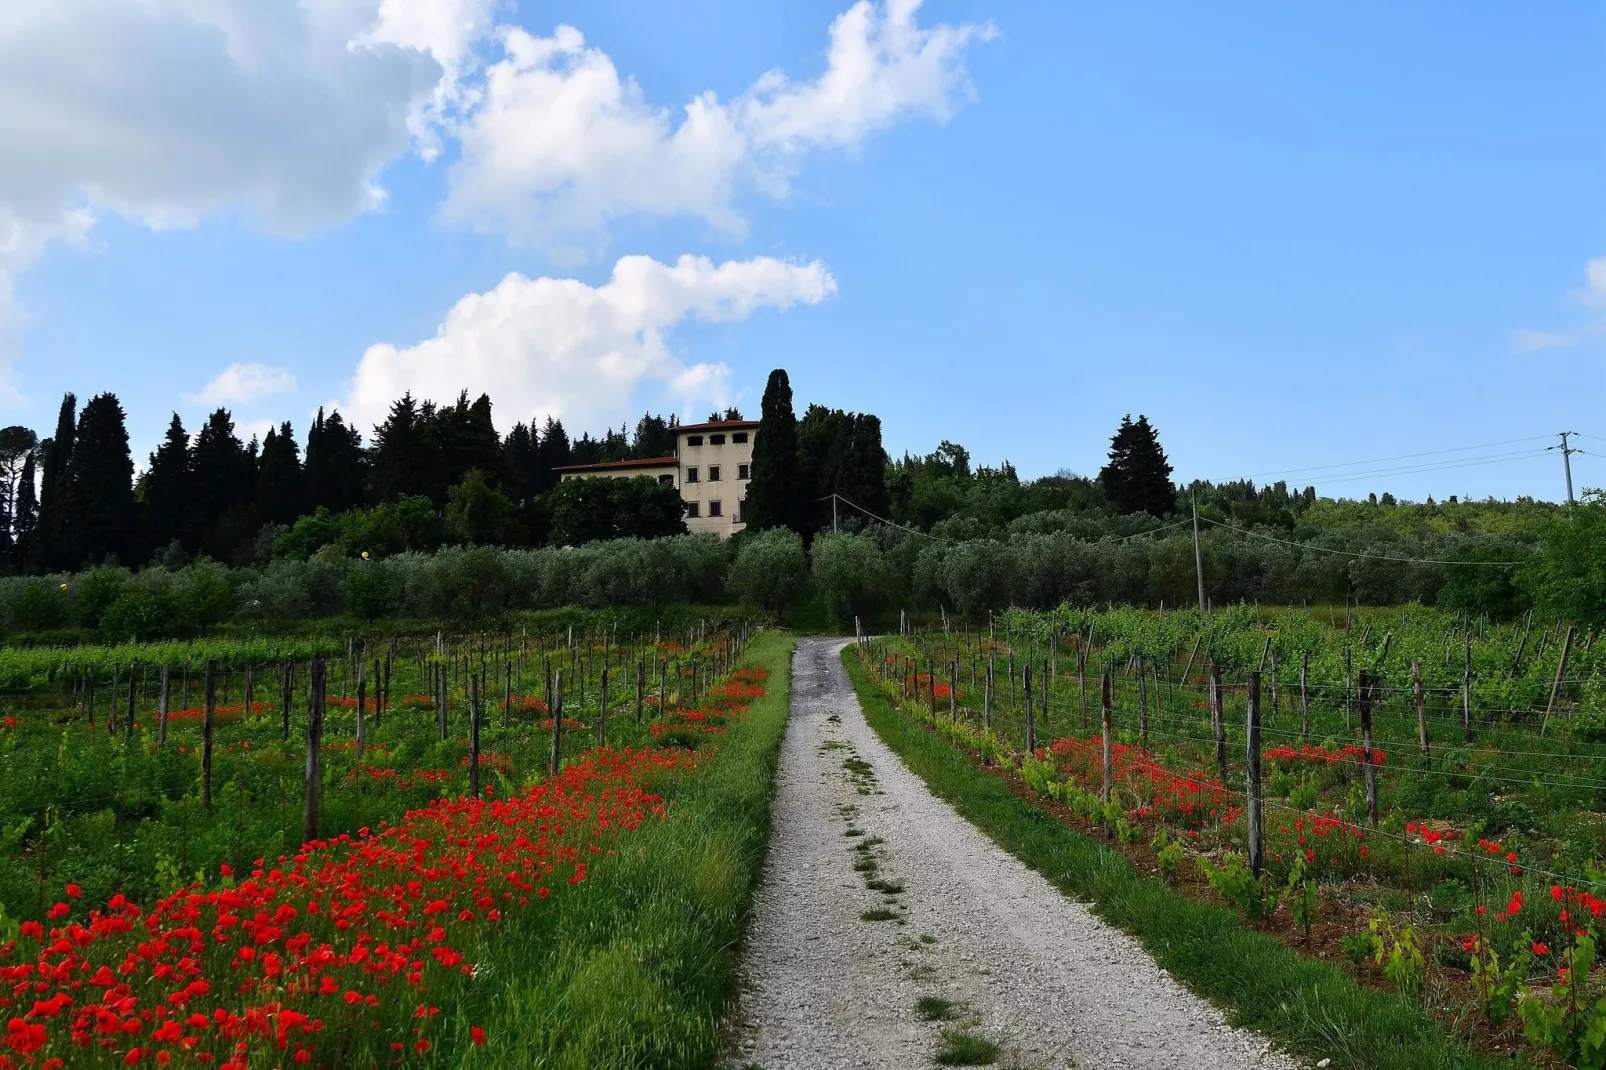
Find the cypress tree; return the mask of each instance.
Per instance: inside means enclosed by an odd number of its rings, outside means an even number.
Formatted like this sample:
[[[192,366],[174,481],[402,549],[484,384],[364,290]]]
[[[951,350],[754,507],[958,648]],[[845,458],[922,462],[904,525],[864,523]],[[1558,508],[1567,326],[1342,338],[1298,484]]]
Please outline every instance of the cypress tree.
[[[74,567],[112,557],[128,561],[136,548],[134,524],[133,465],[123,409],[115,395],[106,392],[89,400],[79,417],[71,453],[62,476],[60,499],[62,538],[56,560],[59,565]]]
[[[37,435],[32,429],[19,425],[0,429],[0,567],[8,571],[16,571],[20,565],[17,553],[15,518],[15,508],[21,470],[37,445]]]
[[[159,551],[176,538],[192,554],[196,547],[194,483],[189,437],[178,414],[174,413],[164,440],[151,455],[142,483],[147,548]]]
[[[247,500],[255,487],[255,466],[244,445],[236,435],[231,413],[220,407],[210,415],[198,434],[191,457],[193,496],[196,523],[204,538],[212,531],[223,516]]]
[[[339,512],[361,503],[363,487],[363,459],[359,434],[355,428],[348,427],[338,412],[325,416],[321,406],[308,436],[304,474],[307,497],[305,506],[309,511],[321,505],[333,512]]]
[[[536,495],[535,483],[539,460],[539,444],[536,437],[527,425],[521,422],[512,428],[503,443],[503,466],[508,475],[509,485],[513,497],[519,501]]]
[[[429,462],[423,435],[424,416],[412,394],[408,392],[391,405],[386,421],[375,427],[370,452],[373,497],[378,501],[392,501],[404,496],[428,494],[429,490]]]
[[[807,520],[813,502],[805,500],[808,490],[801,482],[799,474],[798,430],[788,376],[784,369],[775,369],[770,374],[762,400],[760,421],[753,444],[753,459],[743,516],[748,529],[757,531],[777,527],[789,527],[801,533],[808,527]]]
[[[1165,517],[1176,510],[1176,492],[1170,480],[1172,468],[1153,428],[1142,414],[1135,424],[1127,414],[1112,439],[1108,462],[1098,476],[1111,506],[1121,513],[1145,512],[1156,517]]]
[[[38,506],[36,484],[39,449],[28,452],[19,477],[13,513],[13,525],[19,559],[25,563],[32,559],[37,523]]]
[[[537,486],[541,492],[550,489],[559,483],[559,475],[553,470],[573,463],[571,443],[561,421],[549,415],[541,435],[539,454],[540,461],[537,473]]]
[[[256,505],[260,519],[265,523],[289,525],[301,514],[303,499],[302,475],[299,446],[294,438],[291,424],[287,420],[276,429],[270,429],[263,440],[256,487]]]
[[[67,467],[73,453],[76,419],[76,396],[70,392],[65,394],[60,406],[54,435],[42,444],[42,457],[38,524],[31,562],[43,567],[55,567],[66,562],[60,555],[65,549],[62,541],[65,535],[62,501],[66,485]]]

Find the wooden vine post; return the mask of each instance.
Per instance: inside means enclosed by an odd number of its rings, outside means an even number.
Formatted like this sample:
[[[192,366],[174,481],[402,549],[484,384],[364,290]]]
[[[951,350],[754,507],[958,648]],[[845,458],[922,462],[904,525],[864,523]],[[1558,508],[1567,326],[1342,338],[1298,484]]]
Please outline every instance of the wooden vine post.
[[[1077,664],[1079,695],[1079,706],[1081,729],[1084,733],[1088,730],[1088,710],[1086,672],[1088,651],[1080,648],[1077,653]]]
[[[1211,713],[1212,730],[1215,744],[1218,779],[1224,784],[1227,779],[1227,756],[1224,720],[1222,686],[1218,666],[1213,660],[1210,667],[1208,699]]]
[[[311,661],[307,719],[307,745],[305,771],[303,821],[303,843],[318,839],[319,796],[321,785],[320,751],[324,712],[326,683],[326,665],[322,657]]]
[[[205,665],[203,711],[202,770],[202,801],[204,809],[210,814],[212,808],[212,761],[215,723],[216,685],[216,659],[207,659]]]
[[[563,672],[561,668],[556,671],[554,679],[554,702],[551,710],[553,723],[550,762],[550,774],[556,776],[560,769],[561,755],[561,740],[563,725]]]
[[[635,719],[638,724],[642,723],[645,683],[645,658],[638,658],[636,664]]]
[[[1110,803],[1113,792],[1113,747],[1112,724],[1113,685],[1112,670],[1107,667],[1103,672],[1101,685],[1102,729],[1102,778],[1101,801],[1106,804]]]
[[[983,706],[984,722],[990,731],[991,725],[993,696],[995,683],[994,678],[994,667],[992,663],[988,663],[984,668],[983,699]]]
[[[1246,759],[1246,809],[1249,864],[1252,875],[1258,878],[1263,870],[1263,841],[1261,781],[1261,674],[1257,671],[1249,673],[1246,685],[1247,698]]]
[[[472,674],[469,681],[469,755],[470,793],[473,798],[480,798],[480,737],[481,703],[480,677]]]
[[[1145,750],[1149,748],[1149,717],[1147,683],[1144,668],[1143,658],[1139,658],[1137,669],[1139,696],[1140,733],[1141,744]]]
[[[134,718],[137,696],[137,663],[136,659],[131,659],[129,668],[127,714],[125,738],[130,740],[133,738]]]
[[[605,659],[605,663],[601,672],[599,691],[599,707],[597,727],[598,748],[606,747],[606,738],[608,703],[609,668]]]
[[[1564,688],[1565,674],[1570,655],[1576,636],[1576,628],[1569,624],[1565,637],[1562,651],[1550,693],[1545,715],[1542,724],[1541,735],[1543,736],[1548,727],[1548,720]]]
[[[1308,682],[1309,658],[1309,651],[1302,653],[1299,681],[1300,695],[1301,730],[1301,745],[1308,743],[1309,737]]]
[[[1425,694],[1421,679],[1419,662],[1413,658],[1410,665],[1414,702],[1416,710],[1420,756],[1425,760],[1430,757],[1427,719],[1425,709]]]
[[[167,723],[170,694],[170,666],[164,663],[160,670],[160,686],[158,703],[157,734],[156,747],[164,746],[166,739]]]
[[[1462,687],[1462,716],[1465,741],[1471,743],[1474,737],[1471,710],[1471,634],[1470,630],[1466,633],[1465,642],[1464,669]]]
[[[1032,671],[1031,664],[1024,665],[1023,674],[1023,687],[1026,741],[1027,754],[1034,754],[1036,749],[1035,728],[1033,704]]]
[[[510,727],[514,688],[513,679],[514,670],[512,660],[504,661],[505,681],[502,726],[505,729]]]
[[[1367,673],[1363,670],[1357,674],[1357,703],[1359,707],[1363,739],[1363,769],[1367,810],[1370,823],[1375,827],[1379,819],[1378,810],[1376,768],[1374,763],[1372,729],[1372,698],[1371,683]]]
[[[283,668],[281,703],[281,739],[288,742],[290,730],[290,716],[294,687],[295,666],[293,661],[286,659]]]
[[[359,659],[356,668],[356,701],[355,740],[355,759],[360,762],[364,754],[366,738],[366,678],[364,662]]]

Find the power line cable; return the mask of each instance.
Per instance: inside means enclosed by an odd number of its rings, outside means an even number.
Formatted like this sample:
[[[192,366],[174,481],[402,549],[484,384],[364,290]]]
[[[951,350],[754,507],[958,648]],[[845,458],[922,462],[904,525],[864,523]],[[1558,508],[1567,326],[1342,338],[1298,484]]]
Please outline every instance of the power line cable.
[[[1311,544],[1282,539],[1226,524],[1201,516],[1204,522],[1231,532],[1297,548],[1367,560],[1414,564],[1465,565],[1515,568],[1524,562],[1458,561],[1443,559],[1415,559],[1363,553],[1329,548]]]
[[[1272,475],[1287,475],[1302,472],[1320,471],[1338,468],[1348,468],[1364,464],[1384,463],[1390,461],[1463,452],[1531,441],[1547,440],[1553,436],[1545,435],[1512,439],[1471,446],[1378,458],[1358,461],[1283,470],[1277,470],[1250,474],[1243,478],[1257,478]]]

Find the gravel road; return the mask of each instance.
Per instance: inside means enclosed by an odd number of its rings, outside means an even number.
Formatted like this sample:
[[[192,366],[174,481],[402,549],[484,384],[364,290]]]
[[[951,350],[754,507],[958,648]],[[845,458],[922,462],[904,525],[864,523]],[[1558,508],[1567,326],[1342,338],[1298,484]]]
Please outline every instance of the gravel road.
[[[867,726],[840,661],[843,640],[802,639],[795,653],[791,718],[783,744],[771,848],[745,951],[741,1014],[733,1026],[732,1067],[784,1068],[933,1067],[941,1050],[974,1038],[997,1045],[996,1066],[1108,1069],[1125,1068],[1292,1068],[1297,1064],[1271,1050],[1263,1037],[1228,1026],[1219,1010],[1177,985],[1130,937],[1109,927],[997,846],[929,792]]]

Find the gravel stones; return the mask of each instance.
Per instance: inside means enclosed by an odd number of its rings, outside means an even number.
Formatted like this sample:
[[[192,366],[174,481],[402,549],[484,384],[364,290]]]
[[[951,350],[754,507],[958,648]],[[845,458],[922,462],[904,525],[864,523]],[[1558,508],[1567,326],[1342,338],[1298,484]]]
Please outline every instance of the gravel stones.
[[[1219,1010],[1170,979],[1132,938],[1108,926],[992,842],[928,791],[867,726],[839,658],[843,640],[800,639],[794,661],[791,715],[780,761],[771,846],[747,939],[740,1014],[733,1024],[732,1067],[787,1068],[932,1067],[947,1029],[967,1032],[1000,1045],[1000,1066],[1220,1070],[1293,1068],[1295,1062],[1270,1050],[1263,1037],[1228,1026]],[[953,1004],[945,1020],[927,1020],[916,1007],[924,996]]]

